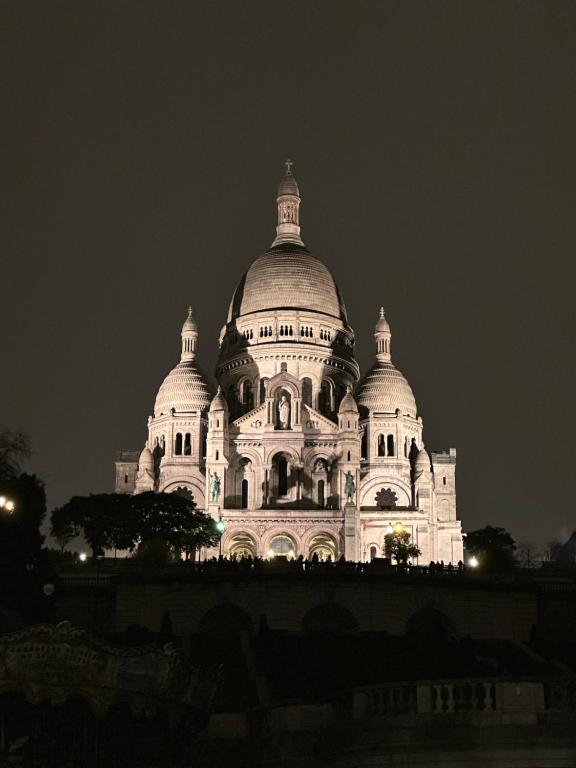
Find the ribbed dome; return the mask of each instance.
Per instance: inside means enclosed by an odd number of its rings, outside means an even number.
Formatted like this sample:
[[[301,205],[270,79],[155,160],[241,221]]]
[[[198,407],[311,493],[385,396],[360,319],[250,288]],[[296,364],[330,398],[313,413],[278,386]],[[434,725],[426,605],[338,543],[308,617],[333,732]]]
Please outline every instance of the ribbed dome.
[[[287,308],[318,311],[346,321],[346,310],[334,280],[327,267],[305,248],[290,242],[275,246],[255,260],[241,281],[236,290],[229,308],[228,321],[249,313],[260,311]]]
[[[285,175],[281,181],[279,185],[277,193],[278,197],[285,195],[292,195],[299,196],[299,190],[298,185],[294,176],[293,176],[291,172]]]
[[[422,448],[419,452],[415,464],[416,468],[425,471],[430,471],[430,458],[425,448]]]
[[[211,397],[206,381],[193,360],[187,360],[179,363],[168,375],[164,380],[158,392],[154,408],[155,417],[165,414],[169,414],[172,408],[177,412],[203,411],[210,405]]]
[[[339,409],[339,413],[343,413],[348,412],[358,413],[358,408],[355,400],[351,392],[351,387],[348,387],[346,393],[343,398],[340,404]]]
[[[401,372],[389,361],[378,361],[368,372],[360,383],[356,395],[356,399],[359,405],[363,406],[373,411],[389,413],[395,413],[396,409],[400,409],[403,414],[407,414],[413,417],[417,416],[417,409],[415,399],[409,384]]]
[[[140,470],[147,469],[153,470],[154,466],[154,460],[153,455],[149,448],[145,446],[141,453],[139,458],[138,465]]]

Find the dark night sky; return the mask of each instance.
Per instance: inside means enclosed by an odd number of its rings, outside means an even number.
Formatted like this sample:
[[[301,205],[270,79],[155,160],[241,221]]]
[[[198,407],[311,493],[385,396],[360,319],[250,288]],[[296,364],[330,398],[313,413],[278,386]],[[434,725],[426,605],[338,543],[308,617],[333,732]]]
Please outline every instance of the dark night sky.
[[[3,2],[0,23],[2,185],[4,189],[0,227],[3,284],[0,305],[3,334],[0,424],[29,431],[36,451],[30,467],[45,479],[52,507],[74,494],[112,490],[116,448],[141,448],[157,388],[179,356],[179,333],[188,303],[193,303],[200,328],[200,362],[210,372],[216,360],[218,334],[234,287],[250,262],[272,242],[275,223],[275,189],[287,154],[293,157],[303,199],[301,215],[305,243],[330,267],[345,297],[363,371],[373,358],[372,332],[379,305],[384,304],[392,327],[394,359],[416,392],[428,449],[458,448],[459,513],[467,530],[489,523],[508,527],[518,539],[543,544],[576,528],[572,487],[575,375],[573,310],[576,182],[576,2],[407,2],[251,2],[121,2]]]

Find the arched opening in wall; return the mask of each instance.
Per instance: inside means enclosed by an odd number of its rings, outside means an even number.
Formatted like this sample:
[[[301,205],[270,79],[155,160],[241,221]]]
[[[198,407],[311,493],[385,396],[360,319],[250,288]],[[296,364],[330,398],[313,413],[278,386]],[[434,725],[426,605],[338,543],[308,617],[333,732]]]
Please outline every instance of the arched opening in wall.
[[[325,480],[319,480],[317,485],[317,489],[318,505],[323,509],[325,505]]]
[[[293,540],[288,535],[280,535],[275,537],[274,537],[270,543],[267,555],[269,558],[278,557],[295,557],[296,553],[296,547]]]
[[[263,404],[266,398],[267,386],[270,379],[265,377],[260,379],[259,388],[259,404]]]
[[[305,405],[312,406],[312,380],[305,376],[302,380],[302,400]]]
[[[385,436],[381,433],[378,437],[377,449],[377,453],[379,457],[382,457],[386,455],[386,449]]]
[[[387,439],[387,455],[390,456],[394,456],[395,454],[395,448],[394,435],[392,434],[388,434]]]
[[[326,632],[334,634],[345,634],[355,632],[358,626],[357,621],[353,614],[346,608],[338,604],[330,603],[325,603],[316,606],[309,610],[303,618],[302,625],[305,632]]]
[[[287,495],[288,491],[288,462],[285,456],[280,456],[277,463],[278,469],[278,495],[281,497]]]
[[[368,440],[367,431],[365,428],[362,433],[361,440],[361,459],[368,459]]]
[[[184,455],[189,456],[190,456],[192,452],[191,437],[191,433],[187,433],[185,434],[184,445]]]
[[[256,558],[256,545],[253,539],[249,534],[242,532],[233,536],[229,542],[228,547],[228,552],[231,557],[239,558],[244,557]]]
[[[182,455],[182,448],[183,442],[181,433],[177,433],[175,439],[174,455]]]
[[[248,484],[248,480],[246,478],[241,481],[241,509],[248,509],[248,492],[249,488]]]
[[[337,546],[333,537],[327,533],[321,533],[317,535],[310,541],[308,553],[308,558],[311,559],[316,555],[319,560],[327,561],[328,560],[336,560],[338,555]]]
[[[243,610],[232,604],[223,604],[212,608],[205,614],[200,623],[198,631],[203,634],[218,635],[223,635],[238,634],[244,632],[252,634],[253,630],[253,622],[249,615]]]
[[[240,399],[242,407],[243,412],[247,412],[253,409],[254,405],[253,400],[253,390],[251,382],[247,379],[242,381],[240,388]]]
[[[321,413],[327,416],[331,415],[333,410],[332,405],[332,387],[330,381],[326,380],[323,380],[321,386],[319,397],[319,409]]]
[[[207,443],[207,430],[203,425],[202,429],[201,450],[201,455],[202,459],[206,459]]]
[[[342,400],[346,393],[346,387],[343,385],[339,385],[334,389],[336,389],[335,394],[335,406],[333,410],[338,411]]]
[[[408,620],[406,624],[406,633],[437,636],[449,640],[455,640],[457,637],[456,629],[452,621],[447,616],[437,609],[431,606],[427,606],[414,613]]]
[[[370,558],[371,562],[373,560],[377,557],[378,549],[376,545],[371,545],[370,548]]]

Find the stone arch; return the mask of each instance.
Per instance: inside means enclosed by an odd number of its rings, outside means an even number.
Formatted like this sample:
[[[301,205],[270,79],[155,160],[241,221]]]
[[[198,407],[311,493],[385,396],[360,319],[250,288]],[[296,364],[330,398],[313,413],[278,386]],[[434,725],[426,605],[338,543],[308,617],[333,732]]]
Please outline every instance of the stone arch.
[[[356,618],[349,609],[337,603],[323,603],[309,609],[303,617],[301,622],[303,630],[308,633],[315,632],[328,632],[334,634],[349,634],[355,632],[358,627],[358,622]]]
[[[307,559],[311,559],[316,553],[322,559],[327,559],[328,554],[332,561],[336,561],[340,554],[338,537],[333,531],[328,531],[322,527],[316,527],[307,534],[302,543],[302,553]]]
[[[187,488],[192,492],[193,498],[198,507],[202,508],[204,506],[206,489],[205,491],[205,484],[193,477],[186,476],[184,477],[172,477],[167,480],[164,485],[159,488],[159,492],[171,493],[176,491],[179,488]]]
[[[245,633],[252,634],[254,630],[253,621],[248,613],[236,605],[229,603],[223,603],[209,609],[203,616],[198,625],[198,632],[210,635],[227,635]]]
[[[425,606],[410,616],[407,621],[405,630],[407,634],[409,633],[442,637],[448,640],[453,640],[457,638],[457,633],[456,628],[453,622],[448,616],[438,609],[433,606]]]
[[[237,451],[236,455],[234,457],[234,463],[236,467],[241,466],[242,459],[249,459],[254,466],[261,466],[262,462],[260,453],[255,449],[248,446],[241,446]]]
[[[266,533],[262,540],[262,551],[265,558],[270,550],[272,541],[277,538],[285,536],[293,542],[294,546],[294,553],[296,558],[302,551],[301,541],[299,537],[292,531],[283,526],[279,526]]]
[[[283,371],[268,380],[267,397],[274,397],[277,390],[280,389],[288,390],[293,398],[301,398],[301,391],[302,387],[301,383],[297,378],[286,372]]]
[[[247,556],[254,558],[258,555],[258,550],[257,537],[251,532],[247,530],[234,530],[229,533],[223,543],[223,548],[227,555],[231,557],[236,556],[236,557]]]
[[[366,481],[360,488],[360,506],[371,507],[376,507],[375,497],[380,488],[391,488],[396,494],[398,498],[397,506],[411,506],[412,500],[410,487],[405,483],[397,479],[390,479],[386,477],[377,477]]]
[[[299,463],[300,459],[299,454],[297,450],[291,446],[287,445],[282,445],[281,447],[277,444],[270,449],[268,454],[266,463],[271,465],[276,455],[283,453],[290,456],[290,458]]]

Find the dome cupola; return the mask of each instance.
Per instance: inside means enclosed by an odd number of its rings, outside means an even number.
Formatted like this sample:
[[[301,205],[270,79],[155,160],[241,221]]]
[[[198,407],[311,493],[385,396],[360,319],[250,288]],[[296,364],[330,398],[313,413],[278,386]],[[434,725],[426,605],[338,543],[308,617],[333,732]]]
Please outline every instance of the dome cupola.
[[[147,469],[153,471],[154,467],[154,460],[153,455],[148,446],[145,446],[142,451],[139,458],[138,462],[138,466],[139,470],[145,470]]]
[[[389,323],[385,317],[383,308],[381,308],[374,335],[376,343],[376,362],[360,382],[357,392],[357,403],[371,411],[393,414],[398,410],[403,414],[416,418],[417,414],[417,406],[411,387],[403,375],[392,363],[390,350],[391,334]]]
[[[188,315],[182,327],[181,335],[182,341],[181,356],[181,360],[194,360],[196,353],[196,349],[198,334],[198,330],[196,322],[193,316],[192,306],[188,306]]]
[[[198,329],[190,306],[187,317],[183,325],[181,335],[182,341],[180,362],[168,375],[164,380],[158,392],[154,408],[154,417],[171,414],[171,412],[180,413],[203,411],[209,406],[211,397],[205,377],[196,364],[196,354]]]
[[[220,386],[218,386],[217,392],[211,402],[209,410],[210,413],[217,411],[221,411],[228,412],[228,405],[226,399],[225,399]]]
[[[304,245],[300,235],[299,217],[300,195],[298,185],[292,171],[293,160],[288,159],[285,164],[286,168],[285,174],[279,185],[277,195],[277,202],[278,218],[276,239],[272,242],[272,247],[285,243],[293,243],[302,246]]]
[[[349,386],[347,386],[345,394],[340,404],[338,411],[341,414],[347,413],[351,413],[358,414],[358,408],[355,400],[352,394],[352,388]]]

